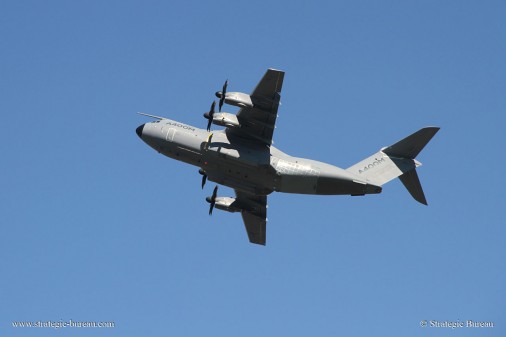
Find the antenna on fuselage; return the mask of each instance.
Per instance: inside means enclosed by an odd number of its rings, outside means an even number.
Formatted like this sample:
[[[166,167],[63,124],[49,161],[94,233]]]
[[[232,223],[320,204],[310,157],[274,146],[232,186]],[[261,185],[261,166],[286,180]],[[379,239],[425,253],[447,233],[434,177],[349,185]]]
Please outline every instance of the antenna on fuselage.
[[[165,119],[167,118],[163,117],[147,114],[142,112],[137,112],[138,114],[149,117],[161,120]]]

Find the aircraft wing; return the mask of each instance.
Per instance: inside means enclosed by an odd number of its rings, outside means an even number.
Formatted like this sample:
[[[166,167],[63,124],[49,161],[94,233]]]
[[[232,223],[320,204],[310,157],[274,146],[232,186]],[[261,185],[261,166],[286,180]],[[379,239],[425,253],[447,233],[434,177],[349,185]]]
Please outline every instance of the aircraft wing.
[[[267,201],[267,196],[259,196],[235,190],[237,199],[236,200],[242,204],[247,206],[246,209],[241,212],[243,220],[248,236],[250,242],[255,244],[266,245],[266,225],[267,221],[266,217]]]
[[[278,108],[280,103],[280,97],[284,76],[284,72],[279,70],[272,69],[268,69],[250,96],[254,107],[242,107],[236,115],[241,126],[240,128],[229,128],[228,132],[244,138],[250,138],[263,144],[272,145],[272,139],[276,121]]]

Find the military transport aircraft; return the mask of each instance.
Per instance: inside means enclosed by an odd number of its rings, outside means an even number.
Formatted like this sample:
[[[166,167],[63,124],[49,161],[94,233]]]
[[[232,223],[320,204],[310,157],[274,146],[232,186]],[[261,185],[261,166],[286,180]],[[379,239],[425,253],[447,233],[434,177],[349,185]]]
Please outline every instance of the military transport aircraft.
[[[227,186],[235,190],[235,197],[217,197],[218,185],[214,188],[212,196],[205,198],[210,204],[209,215],[215,208],[231,212],[240,212],[242,216],[250,242],[262,245],[266,244],[267,196],[274,191],[278,192],[323,195],[360,195],[380,193],[384,184],[398,177],[416,201],[427,204],[416,170],[422,164],[414,159],[440,128],[436,127],[425,127],[391,146],[383,148],[371,156],[346,169],[313,160],[295,157],[284,153],[273,146],[272,139],[276,121],[284,75],[283,71],[272,69],[268,70],[250,95],[239,92],[227,92],[228,79],[225,83],[221,92],[216,92],[219,102],[219,112],[215,112],[215,101],[204,116],[208,121],[207,130],[202,129],[162,117],[139,113],[157,120],[139,126],[136,130],[137,135],[152,148],[166,156],[199,167],[199,172],[202,176],[202,189],[207,180]],[[241,108],[236,115],[220,111],[224,103]],[[212,124],[225,127],[223,130],[209,132]]]

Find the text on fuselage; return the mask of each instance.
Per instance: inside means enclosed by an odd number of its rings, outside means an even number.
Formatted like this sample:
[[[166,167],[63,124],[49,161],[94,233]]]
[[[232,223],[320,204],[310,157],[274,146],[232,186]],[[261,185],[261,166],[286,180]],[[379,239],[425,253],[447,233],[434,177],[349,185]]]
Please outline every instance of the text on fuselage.
[[[365,166],[364,167],[363,169],[359,169],[358,173],[360,174],[368,170],[380,165],[385,162],[385,159],[383,158],[377,159],[379,158],[374,158],[375,160],[371,163]]]
[[[185,129],[186,130],[194,131],[196,130],[192,127],[190,127],[190,126],[175,122],[168,122],[165,124],[169,125]]]

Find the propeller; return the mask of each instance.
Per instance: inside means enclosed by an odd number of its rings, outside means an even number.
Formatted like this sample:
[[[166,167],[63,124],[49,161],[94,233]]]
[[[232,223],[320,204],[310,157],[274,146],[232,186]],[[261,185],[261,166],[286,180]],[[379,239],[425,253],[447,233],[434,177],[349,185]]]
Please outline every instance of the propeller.
[[[219,98],[220,98],[219,105],[219,112],[221,112],[221,109],[223,105],[225,100],[226,92],[228,84],[228,79],[227,79],[224,84],[221,92],[219,91],[214,94]]]
[[[209,204],[210,203],[209,215],[213,215],[212,214],[215,204],[217,195],[218,186],[216,185],[213,191],[213,193],[211,197],[207,197],[206,200]]]
[[[200,169],[199,172],[202,176],[202,190],[204,187],[207,179],[207,175],[206,172],[202,169]]]
[[[215,111],[215,107],[216,103],[214,100],[211,106],[210,111],[205,113],[204,114],[203,116],[207,119],[208,119],[207,131],[209,132],[210,130],[213,119],[213,118]]]

